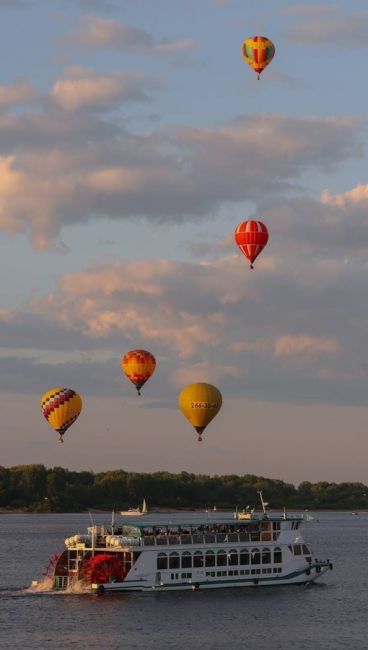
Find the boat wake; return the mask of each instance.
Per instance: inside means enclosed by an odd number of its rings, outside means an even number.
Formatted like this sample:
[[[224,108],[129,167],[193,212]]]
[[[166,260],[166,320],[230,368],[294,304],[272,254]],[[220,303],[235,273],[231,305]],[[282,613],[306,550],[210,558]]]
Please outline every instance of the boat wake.
[[[42,580],[38,581],[32,581],[32,584],[28,587],[26,591],[29,593],[38,593],[51,592],[53,587],[53,579],[50,577],[44,577]]]
[[[44,593],[56,595],[75,594],[82,594],[91,593],[91,589],[86,587],[81,581],[76,581],[70,586],[66,589],[60,590],[54,590],[53,585],[54,579],[49,577],[46,577],[39,581],[33,581],[31,585],[24,592],[33,594],[40,593]]]

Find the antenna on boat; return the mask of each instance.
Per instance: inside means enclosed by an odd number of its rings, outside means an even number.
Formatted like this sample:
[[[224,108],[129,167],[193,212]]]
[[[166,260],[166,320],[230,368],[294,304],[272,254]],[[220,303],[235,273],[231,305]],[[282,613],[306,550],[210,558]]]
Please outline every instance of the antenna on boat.
[[[112,509],[111,526],[111,534],[114,535],[115,521],[115,515],[114,508]]]

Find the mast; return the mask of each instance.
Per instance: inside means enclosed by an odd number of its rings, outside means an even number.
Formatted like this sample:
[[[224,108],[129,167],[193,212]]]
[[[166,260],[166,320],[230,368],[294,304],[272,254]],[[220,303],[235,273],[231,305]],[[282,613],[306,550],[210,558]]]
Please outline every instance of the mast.
[[[257,492],[259,496],[260,497],[263,514],[267,514],[267,508],[269,504],[269,503],[264,501],[263,499],[262,492],[261,490],[257,490]]]

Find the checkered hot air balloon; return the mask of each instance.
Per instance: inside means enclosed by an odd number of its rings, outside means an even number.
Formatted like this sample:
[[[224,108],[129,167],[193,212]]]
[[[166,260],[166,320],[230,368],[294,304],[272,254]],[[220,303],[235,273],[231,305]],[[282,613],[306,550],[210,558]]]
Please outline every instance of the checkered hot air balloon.
[[[128,378],[136,387],[139,396],[140,394],[140,390],[154,372],[156,365],[155,357],[148,351],[140,349],[128,351],[123,358],[121,363],[123,371]]]
[[[259,79],[262,72],[269,64],[273,59],[275,52],[275,47],[271,40],[263,36],[255,36],[245,40],[242,45],[242,56],[248,64],[257,74],[257,78]]]
[[[63,436],[69,427],[73,424],[80,414],[82,407],[82,400],[78,393],[71,389],[56,387],[44,393],[40,400],[41,410],[45,418],[53,429],[59,433],[59,441],[63,443]]]
[[[249,220],[243,222],[238,225],[235,231],[235,241],[238,246],[247,259],[250,261],[250,268],[253,269],[253,263],[258,256],[260,254],[267,243],[269,237],[267,228],[262,222]]]

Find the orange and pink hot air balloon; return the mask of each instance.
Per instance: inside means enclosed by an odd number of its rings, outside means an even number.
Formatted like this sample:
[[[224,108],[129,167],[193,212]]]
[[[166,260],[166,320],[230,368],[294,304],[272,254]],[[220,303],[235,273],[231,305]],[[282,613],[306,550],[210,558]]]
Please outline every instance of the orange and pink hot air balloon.
[[[251,220],[242,222],[238,225],[235,231],[235,241],[238,246],[247,259],[250,261],[250,268],[253,269],[253,263],[258,256],[260,254],[267,243],[269,237],[267,228],[261,221]]]
[[[156,361],[154,356],[148,351],[139,349],[128,351],[123,358],[121,363],[123,371],[128,378],[135,386],[139,395],[141,394],[140,390],[153,373],[156,366]]]

